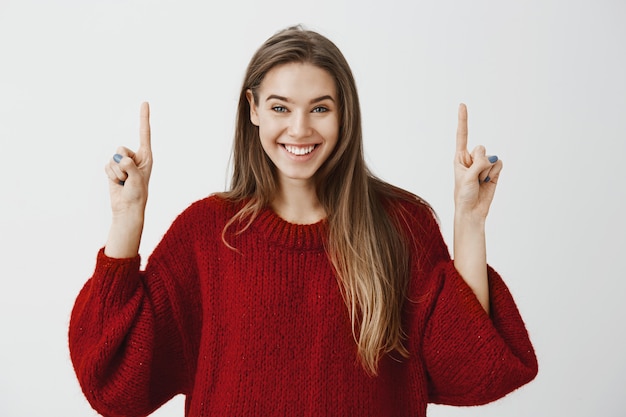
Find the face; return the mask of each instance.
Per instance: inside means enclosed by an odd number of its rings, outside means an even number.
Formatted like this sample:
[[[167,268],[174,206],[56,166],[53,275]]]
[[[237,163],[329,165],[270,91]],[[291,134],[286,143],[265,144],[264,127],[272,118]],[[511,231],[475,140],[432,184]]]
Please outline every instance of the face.
[[[251,111],[250,117],[253,124],[259,127],[259,133],[262,147],[277,168],[280,186],[297,183],[313,184],[313,179],[320,166],[326,161],[337,144],[339,131],[339,116],[335,82],[332,76],[324,70],[310,64],[290,63],[275,67],[266,74],[258,90],[258,103],[254,99],[250,90],[247,95]]]

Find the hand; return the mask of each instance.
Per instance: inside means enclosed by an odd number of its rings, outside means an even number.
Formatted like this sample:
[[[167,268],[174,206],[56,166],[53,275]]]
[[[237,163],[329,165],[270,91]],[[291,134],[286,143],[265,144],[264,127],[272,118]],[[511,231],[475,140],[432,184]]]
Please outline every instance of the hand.
[[[456,152],[454,160],[455,182],[455,189],[454,196],[456,213],[473,219],[484,220],[488,213],[492,201],[503,164],[494,156],[487,156],[484,146],[476,146],[471,153],[467,150],[467,139],[468,135],[467,120],[467,110],[465,104],[460,104],[458,114],[458,125],[456,139]]]
[[[116,154],[105,166],[105,171],[110,180],[110,193],[111,205],[114,217],[136,210],[143,214],[148,196],[148,186],[153,163],[151,145],[151,138],[149,116],[149,104],[145,101],[140,107],[139,149],[135,152],[125,147],[118,148]]]

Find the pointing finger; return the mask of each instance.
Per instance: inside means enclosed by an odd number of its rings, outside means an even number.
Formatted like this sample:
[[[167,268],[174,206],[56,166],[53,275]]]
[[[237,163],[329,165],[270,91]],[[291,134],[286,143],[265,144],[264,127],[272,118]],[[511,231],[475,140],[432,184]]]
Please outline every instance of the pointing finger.
[[[456,148],[457,152],[466,152],[467,150],[468,129],[467,124],[467,109],[464,103],[459,104],[458,117],[458,122],[456,138]]]
[[[150,111],[148,102],[143,102],[140,109],[140,126],[139,130],[140,140],[140,148],[144,148],[149,151],[151,151],[151,144],[150,117]]]

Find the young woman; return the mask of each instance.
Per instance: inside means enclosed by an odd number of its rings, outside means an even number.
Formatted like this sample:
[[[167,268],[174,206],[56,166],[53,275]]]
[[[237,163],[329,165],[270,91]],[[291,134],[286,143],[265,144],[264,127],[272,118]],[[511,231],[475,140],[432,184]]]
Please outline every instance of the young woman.
[[[152,164],[148,104],[141,105],[139,150],[120,148],[105,168],[110,181],[113,220],[106,245],[98,254],[95,272],[78,296],[72,315],[69,336],[71,357],[83,391],[95,410],[106,416],[144,416],[177,394],[186,395],[186,416],[425,416],[428,402],[473,406],[495,400],[533,379],[537,371],[536,358],[521,317],[501,277],[486,264],[484,224],[503,162],[486,155],[483,146],[467,151],[467,112],[460,105],[455,162],[454,261],[450,256],[430,207],[418,197],[380,181],[367,170],[363,157],[359,103],[355,83],[347,62],[333,43],[319,34],[296,27],[278,33],[263,44],[250,62],[240,95],[234,146],[234,166],[231,189],[194,203],[176,219],[141,272],[138,252]]]

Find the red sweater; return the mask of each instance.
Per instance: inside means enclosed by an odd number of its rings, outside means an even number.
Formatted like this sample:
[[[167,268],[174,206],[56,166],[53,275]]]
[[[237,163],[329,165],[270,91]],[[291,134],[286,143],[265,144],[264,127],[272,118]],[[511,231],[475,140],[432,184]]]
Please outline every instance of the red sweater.
[[[421,204],[410,205],[412,225],[411,235],[419,240],[420,253],[412,253],[411,264],[413,273],[404,321],[410,358],[383,357],[377,377],[368,376],[358,361],[348,313],[323,245],[328,228],[325,220],[313,225],[297,225],[286,222],[266,208],[243,234],[228,234],[228,240],[239,252],[227,248],[221,241],[222,228],[237,210],[234,205],[214,196],[192,204],[175,221],[150,258],[144,271],[140,271],[140,258],[118,260],[98,254],[95,272],[77,297],[68,331],[71,357],[83,392],[95,410],[105,416],[144,416],[180,392],[186,396],[186,416],[425,416],[428,401],[456,405],[477,405],[497,399],[535,378],[538,366],[527,332],[509,291],[497,273],[489,268],[491,316],[487,315],[472,292],[454,268],[436,222],[429,210]]]

